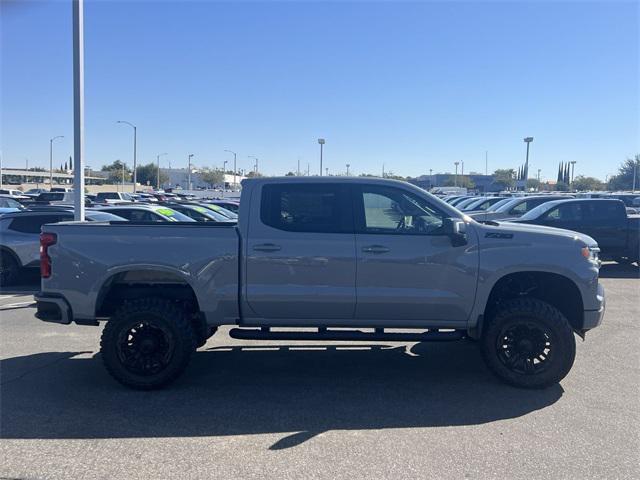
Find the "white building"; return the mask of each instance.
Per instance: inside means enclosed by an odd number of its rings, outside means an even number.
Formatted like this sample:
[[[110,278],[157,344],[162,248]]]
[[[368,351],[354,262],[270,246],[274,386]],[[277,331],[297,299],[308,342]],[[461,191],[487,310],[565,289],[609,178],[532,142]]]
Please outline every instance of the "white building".
[[[177,188],[188,189],[189,176],[187,168],[170,168],[160,168],[161,173],[169,179],[161,184],[162,188]],[[216,188],[222,188],[223,184],[213,185],[213,186],[203,181],[199,174],[197,169],[193,169],[191,175],[191,183],[192,189],[206,189],[211,187]],[[235,176],[231,174],[225,174],[224,187],[228,189],[233,188],[234,182],[238,186],[246,177],[239,174]]]

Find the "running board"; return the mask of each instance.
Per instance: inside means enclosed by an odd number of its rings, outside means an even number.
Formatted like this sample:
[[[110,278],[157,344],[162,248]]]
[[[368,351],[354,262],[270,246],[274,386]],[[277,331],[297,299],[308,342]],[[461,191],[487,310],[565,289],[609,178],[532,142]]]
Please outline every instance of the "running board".
[[[462,330],[444,331],[435,330],[412,333],[398,333],[394,332],[384,333],[384,329],[376,327],[375,332],[364,332],[360,330],[332,330],[320,327],[316,332],[306,331],[272,331],[267,326],[260,329],[232,328],[229,333],[230,337],[237,339],[264,340],[309,341],[321,340],[345,341],[383,341],[406,342],[443,341],[451,341],[463,339],[466,333]]]

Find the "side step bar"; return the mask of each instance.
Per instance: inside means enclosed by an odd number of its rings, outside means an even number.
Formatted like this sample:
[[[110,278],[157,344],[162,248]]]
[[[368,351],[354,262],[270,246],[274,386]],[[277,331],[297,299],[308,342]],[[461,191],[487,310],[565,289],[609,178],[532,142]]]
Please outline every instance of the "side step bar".
[[[458,330],[444,332],[436,330],[406,333],[398,333],[394,332],[384,333],[384,329],[376,327],[375,332],[364,332],[360,330],[332,330],[320,327],[317,332],[305,331],[272,331],[267,326],[259,329],[234,328],[228,333],[232,338],[239,339],[264,340],[279,340],[296,341],[307,340],[312,341],[316,340],[351,341],[385,341],[408,342],[437,341],[451,341],[463,339],[466,332]]]

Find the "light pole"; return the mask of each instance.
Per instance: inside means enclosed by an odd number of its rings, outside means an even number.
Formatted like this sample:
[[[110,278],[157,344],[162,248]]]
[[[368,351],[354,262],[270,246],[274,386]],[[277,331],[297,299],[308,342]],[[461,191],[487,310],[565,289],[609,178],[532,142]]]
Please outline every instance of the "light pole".
[[[254,170],[256,175],[257,177],[258,171],[258,158],[254,156],[250,155],[247,157],[255,160]]]
[[[193,154],[189,154],[188,157],[188,190],[192,190],[191,177],[191,169],[192,171],[191,164],[191,158],[195,155]]]
[[[349,172],[350,164],[346,164],[346,175],[349,176]]]
[[[541,170],[540,167],[537,171],[537,179],[539,183],[540,181],[540,176]]]
[[[570,161],[571,166],[571,177],[570,188],[573,188],[574,173],[575,165],[576,161],[574,160],[575,161]]]
[[[116,123],[126,124],[132,127],[134,132],[133,143],[133,194],[136,190],[137,180],[137,127],[131,123],[127,121],[117,121]]]
[[[61,135],[60,136],[56,136],[50,139],[50,184],[50,189],[52,188],[53,182],[52,177],[53,179],[52,170],[52,147],[53,143],[56,139],[63,138],[65,137]]]
[[[237,162],[236,164],[237,159],[237,155],[236,152],[229,150],[224,150],[225,152],[232,153],[234,157],[234,161],[233,178],[234,179],[233,183],[234,189],[237,182],[236,181],[236,174],[237,170],[236,168]]]
[[[385,178],[385,165],[383,162],[382,167],[382,178]]]
[[[461,176],[464,176],[464,161],[461,161]]]
[[[326,176],[330,175],[328,173],[329,168],[327,167],[325,167]]]
[[[455,163],[454,161],[455,169],[454,186],[458,187],[457,186],[458,168],[459,162],[456,161]]]
[[[640,156],[636,156],[635,159],[633,173],[632,188],[632,192],[635,192],[636,188],[636,182],[638,166],[640,166]]]
[[[157,182],[156,189],[159,190],[160,188],[160,157],[168,154],[166,152],[157,155]]]
[[[320,176],[322,176],[323,160],[323,147],[325,143],[325,139],[321,138],[320,138],[317,140],[320,146]]]
[[[83,165],[85,161],[84,154],[84,0],[72,0],[72,14],[73,28],[72,33],[73,55],[73,99],[74,151],[74,221],[85,221],[85,198],[84,193],[85,179]]]
[[[432,173],[433,169],[430,168],[429,171],[429,185],[431,189],[433,186],[433,180]]]
[[[527,144],[526,151],[525,170],[524,174],[524,178],[525,184],[524,189],[526,189],[526,182],[528,178],[528,172],[529,156],[529,152],[530,144],[533,140],[535,138],[531,137],[526,137],[522,140]]]

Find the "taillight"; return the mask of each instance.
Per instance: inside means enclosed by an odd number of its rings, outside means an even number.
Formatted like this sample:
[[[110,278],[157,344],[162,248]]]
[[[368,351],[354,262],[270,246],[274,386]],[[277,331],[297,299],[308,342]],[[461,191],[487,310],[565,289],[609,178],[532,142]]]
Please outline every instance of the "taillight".
[[[57,243],[57,235],[53,233],[41,233],[40,238],[40,266],[41,278],[49,278],[51,275],[51,259],[48,254],[48,247]]]

